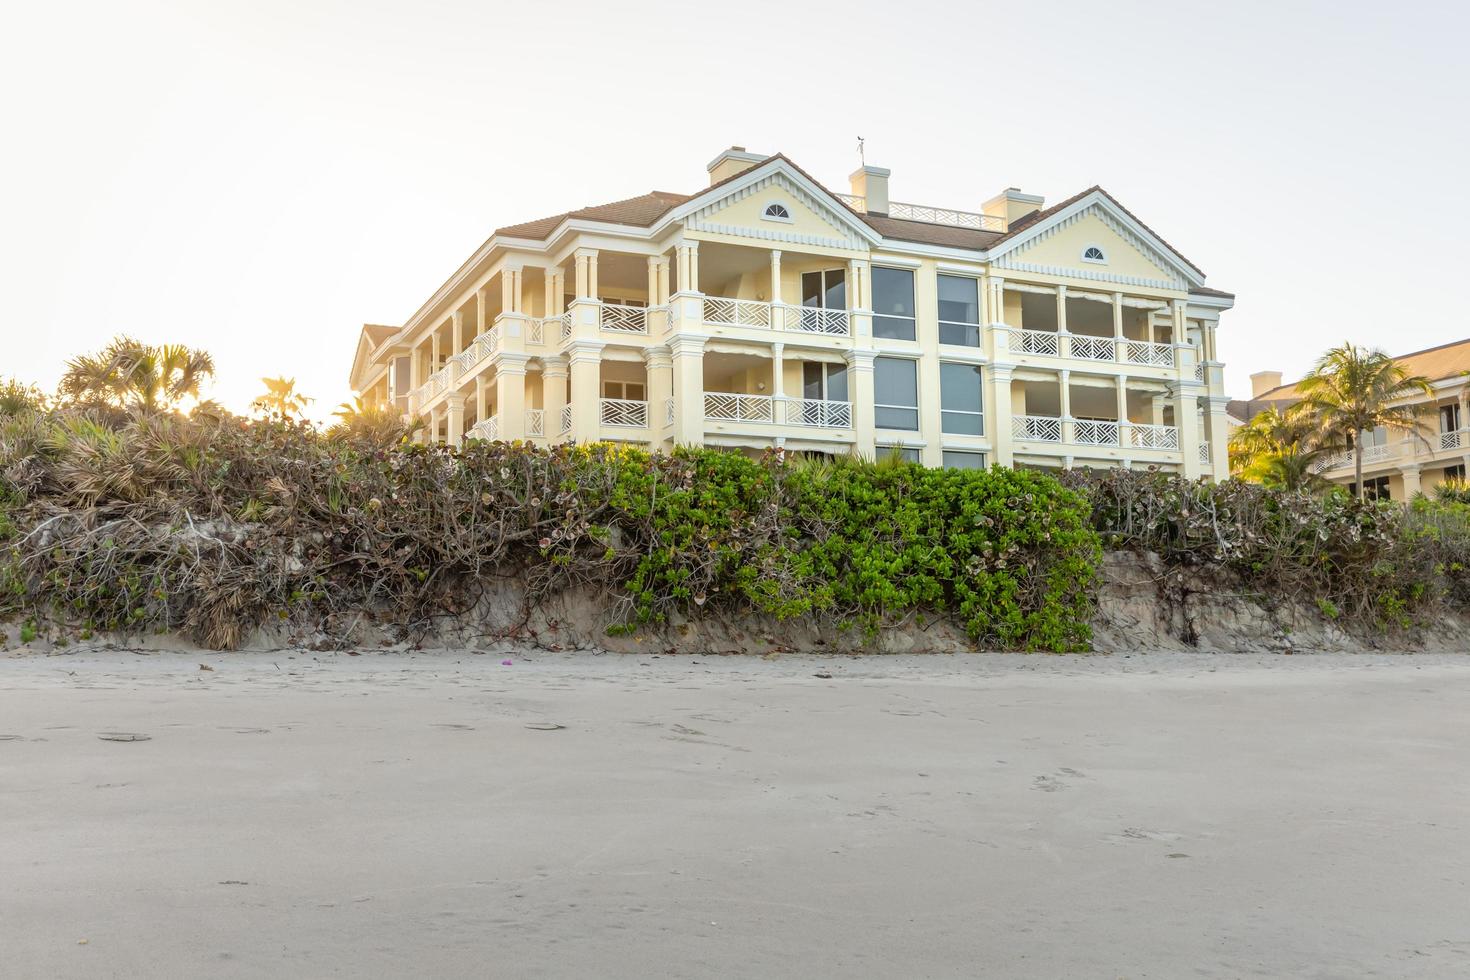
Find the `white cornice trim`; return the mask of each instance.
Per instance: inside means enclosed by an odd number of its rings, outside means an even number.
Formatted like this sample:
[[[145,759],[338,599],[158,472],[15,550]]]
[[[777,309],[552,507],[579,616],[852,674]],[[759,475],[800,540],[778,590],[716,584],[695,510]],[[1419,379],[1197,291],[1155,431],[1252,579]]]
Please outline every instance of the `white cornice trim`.
[[[717,207],[742,198],[777,183],[786,183],[785,189],[797,195],[800,201],[835,227],[848,233],[850,239],[876,247],[882,242],[882,236],[856,217],[827,191],[806,177],[784,160],[776,159],[740,174],[727,183],[709,189],[667,213],[653,228],[658,231],[671,222],[682,222],[692,230],[715,230],[710,227],[703,227],[704,219]],[[748,234],[756,229],[741,228],[739,232],[721,232]],[[840,247],[861,248],[861,244],[849,244]],[[800,242],[804,244],[821,244],[816,242]]]

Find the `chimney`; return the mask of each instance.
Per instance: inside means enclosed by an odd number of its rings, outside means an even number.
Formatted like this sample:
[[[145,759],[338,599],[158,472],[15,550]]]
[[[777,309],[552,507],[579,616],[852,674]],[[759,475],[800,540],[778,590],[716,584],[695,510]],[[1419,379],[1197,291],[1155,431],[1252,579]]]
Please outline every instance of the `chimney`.
[[[1045,200],[1042,196],[1026,194],[1014,187],[1009,187],[982,205],[982,211],[985,215],[1002,219],[1007,229],[1015,222],[1025,216],[1041,209]]]
[[[871,214],[887,215],[890,208],[888,183],[891,172],[889,169],[864,165],[850,175],[851,195],[864,199],[864,206],[861,210]]]
[[[1263,371],[1250,374],[1252,388],[1252,399],[1258,398],[1263,394],[1282,385],[1282,373],[1278,371]]]
[[[716,157],[707,166],[710,186],[714,184],[734,176],[749,169],[767,157],[763,155],[749,152],[743,146],[732,146]]]

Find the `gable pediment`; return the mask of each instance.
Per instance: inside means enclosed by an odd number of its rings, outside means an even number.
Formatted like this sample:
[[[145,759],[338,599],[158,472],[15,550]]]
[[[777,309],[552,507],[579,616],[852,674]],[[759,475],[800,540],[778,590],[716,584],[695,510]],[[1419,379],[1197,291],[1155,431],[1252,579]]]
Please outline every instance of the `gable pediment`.
[[[866,248],[877,239],[871,229],[831,199],[825,192],[775,161],[716,189],[707,199],[702,196],[686,205],[682,217],[686,228],[690,230],[777,243],[858,250]],[[777,212],[774,217],[766,212],[774,206]]]
[[[1077,205],[1047,219],[992,254],[992,263],[996,268],[1069,277],[1123,285],[1180,290],[1202,283],[1204,278],[1103,194],[1092,194]]]

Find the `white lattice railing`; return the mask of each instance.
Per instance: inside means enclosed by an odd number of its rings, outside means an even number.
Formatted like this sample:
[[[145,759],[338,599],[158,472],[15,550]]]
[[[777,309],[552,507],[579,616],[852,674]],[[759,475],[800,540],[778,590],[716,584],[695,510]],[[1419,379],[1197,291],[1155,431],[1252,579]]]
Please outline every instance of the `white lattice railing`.
[[[601,303],[600,324],[602,329],[616,332],[648,334],[647,308],[642,307]]]
[[[1054,332],[1017,329],[1012,332],[1016,348],[1016,352],[1037,355],[1060,356],[1060,335]]]
[[[1116,343],[1114,339],[1101,337],[1072,334],[1070,338],[1070,355],[1075,358],[1093,360],[1103,360],[1110,361],[1116,358]]]
[[[499,421],[498,416],[492,416],[476,423],[467,433],[468,437],[491,441],[496,441],[499,437]]]
[[[572,405],[568,404],[562,407],[560,414],[560,434],[564,434],[571,431],[572,427],[573,413],[573,409]]]
[[[1204,363],[1196,363],[1194,367],[1194,376],[1196,381],[1203,382],[1206,380],[1206,371]]]
[[[835,428],[852,428],[852,405],[845,401],[813,399],[793,399],[786,403],[786,423],[796,425]]]
[[[1201,440],[1198,447],[1199,463],[1206,465],[1210,465],[1211,461],[1210,452],[1210,446],[1209,442],[1205,440]]]
[[[1396,455],[1396,447],[1389,444],[1361,447],[1362,460],[1365,464],[1389,459]],[[1319,462],[1316,467],[1320,471],[1352,466],[1354,462],[1354,454],[1353,450],[1347,450],[1326,457]]]
[[[600,420],[603,425],[646,428],[648,423],[648,402],[623,399],[603,398],[600,404]]]
[[[489,358],[500,348],[500,331],[498,327],[492,327],[484,333],[477,336],[466,349],[466,353],[470,355],[471,364],[478,364]]]
[[[528,437],[545,437],[545,412],[541,409],[528,409],[526,413],[525,431]]]
[[[675,419],[675,400],[671,397],[665,398],[665,426],[673,426]]]
[[[1081,445],[1104,446],[1119,446],[1119,425],[1117,421],[1078,419],[1073,422],[1073,442]]]
[[[999,216],[900,202],[889,202],[888,217],[936,223],[979,230],[1004,232],[1006,228],[1005,219]],[[867,213],[866,198],[853,195],[840,194],[836,196],[854,210]]]
[[[1173,345],[1128,339],[1125,343],[1125,353],[1124,358],[1127,363],[1166,367],[1175,366]]]
[[[770,396],[761,396],[732,393],[704,392],[704,414],[706,419],[712,420],[768,423],[774,421],[773,400]]]
[[[451,372],[451,376],[457,379],[461,377],[474,366],[477,361],[473,342],[464,350],[449,358],[446,367]]]
[[[1177,428],[1173,426],[1131,423],[1127,427],[1129,445],[1135,448],[1167,450],[1177,450],[1179,446],[1179,433]]]
[[[1460,430],[1440,433],[1439,450],[1451,450],[1465,448],[1470,448],[1470,430]]]
[[[1013,437],[1020,440],[1060,443],[1062,430],[1060,418],[1052,417],[1022,415],[1012,417]]]
[[[711,297],[705,297],[704,302],[704,322],[715,325],[767,328],[772,327],[772,304],[756,301]]]
[[[568,310],[555,319],[559,322],[559,332],[560,340],[564,342],[569,339],[572,333],[575,310]]]
[[[797,306],[785,306],[783,310],[782,323],[783,329],[790,331],[845,336],[851,334],[850,317],[848,310]]]
[[[529,319],[527,329],[527,345],[541,345],[545,343],[546,327],[549,318],[540,317]],[[555,318],[551,318],[551,322],[555,323]]]

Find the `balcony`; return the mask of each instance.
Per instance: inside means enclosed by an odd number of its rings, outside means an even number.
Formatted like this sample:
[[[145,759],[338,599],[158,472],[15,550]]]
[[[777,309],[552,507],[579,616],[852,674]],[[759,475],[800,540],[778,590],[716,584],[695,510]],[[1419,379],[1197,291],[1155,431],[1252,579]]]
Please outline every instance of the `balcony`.
[[[774,399],[769,396],[763,396],[729,393],[705,392],[704,397],[704,416],[707,420],[770,423],[775,421]]]
[[[541,409],[532,409],[526,411],[526,422],[525,429],[527,437],[545,437],[545,412]]]
[[[769,396],[719,392],[704,392],[704,416],[707,421],[767,424],[779,423],[789,425],[820,428],[852,428],[852,405],[847,401],[797,398],[779,399]]]
[[[851,318],[848,310],[797,306],[756,301],[713,297],[706,297],[703,302],[703,319],[705,324],[711,326],[737,327],[834,336],[851,336]]]
[[[1012,437],[1019,441],[1055,443],[1067,443],[1080,446],[1123,447],[1148,450],[1179,451],[1179,430],[1173,426],[1117,421],[1105,419],[1075,419],[1065,420],[1059,417],[1022,415],[1012,417]]]
[[[607,331],[631,334],[648,334],[648,308],[608,303],[601,303],[599,315],[600,328]]]
[[[1006,220],[1000,216],[900,202],[890,202],[887,217],[925,222],[979,230],[1001,232],[1006,231]],[[866,198],[838,193],[837,197],[855,211],[867,213]]]
[[[648,401],[613,398],[601,398],[600,403],[600,421],[602,425],[635,428],[648,428]]]
[[[466,437],[490,441],[495,441],[499,439],[499,416],[491,416],[478,422],[466,432]]]
[[[1176,366],[1175,347],[1170,344],[1128,339],[1119,342],[1116,338],[1081,334],[1026,329],[1010,327],[1014,353],[1037,356],[1067,358],[1104,362],[1114,362],[1171,369]],[[1194,378],[1204,380],[1204,367],[1197,364],[1194,369]]]
[[[786,404],[786,424],[828,428],[852,428],[852,404],[845,401],[814,399],[791,399]]]

